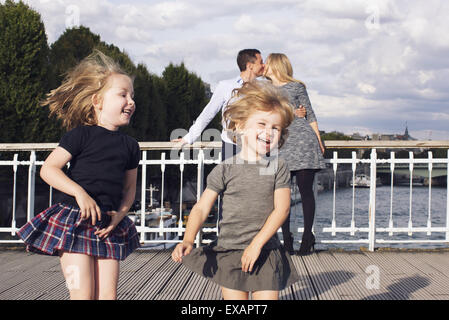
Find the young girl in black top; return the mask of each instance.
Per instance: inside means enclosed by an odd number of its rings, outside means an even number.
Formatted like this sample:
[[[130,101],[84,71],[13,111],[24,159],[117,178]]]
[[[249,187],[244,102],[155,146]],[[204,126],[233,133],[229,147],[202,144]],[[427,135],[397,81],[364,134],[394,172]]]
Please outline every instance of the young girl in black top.
[[[65,276],[71,299],[116,299],[119,271],[119,260],[125,259],[139,244],[136,228],[127,215],[135,197],[137,170],[140,157],[140,150],[136,140],[118,131],[119,127],[127,125],[135,110],[132,80],[113,60],[96,50],[68,74],[61,86],[50,92],[44,104],[49,106],[52,114],[61,119],[64,127],[70,130],[62,138],[59,144],[47,158],[41,168],[40,175],[48,184],[64,193],[63,200],[42,212],[21,228],[18,234],[25,242],[29,251],[52,255],[59,255],[62,269]],[[62,170],[69,161],[70,167],[67,174]]]

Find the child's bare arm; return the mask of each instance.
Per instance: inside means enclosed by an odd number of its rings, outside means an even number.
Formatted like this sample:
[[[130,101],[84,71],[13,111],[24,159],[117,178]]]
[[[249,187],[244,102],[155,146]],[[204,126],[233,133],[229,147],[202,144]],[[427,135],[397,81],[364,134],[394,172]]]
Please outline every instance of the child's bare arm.
[[[218,196],[218,193],[210,189],[206,189],[201,196],[200,200],[196,203],[190,212],[186,229],[183,240],[183,242],[177,245],[172,254],[172,259],[177,262],[182,262],[182,256],[189,254],[193,247],[195,237],[201,227],[208,216],[210,211]]]
[[[279,188],[275,190],[274,197],[274,209],[266,221],[264,225],[254,238],[249,246],[245,249],[241,259],[242,265],[242,271],[247,272],[251,272],[254,265],[258,258],[263,247],[282,225],[288,216],[290,208],[290,188]]]
[[[96,222],[96,218],[101,219],[101,213],[100,209],[96,203],[81,186],[69,178],[62,170],[62,169],[72,158],[71,154],[65,149],[60,147],[56,147],[45,161],[40,171],[40,175],[43,180],[54,188],[74,197],[79,205],[82,218],[85,219],[92,217],[92,223],[94,226]]]

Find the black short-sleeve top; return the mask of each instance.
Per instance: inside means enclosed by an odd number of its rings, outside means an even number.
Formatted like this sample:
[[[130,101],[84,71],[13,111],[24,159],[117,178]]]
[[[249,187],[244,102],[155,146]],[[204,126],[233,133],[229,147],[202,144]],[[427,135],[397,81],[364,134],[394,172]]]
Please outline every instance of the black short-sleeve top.
[[[81,126],[71,130],[64,135],[58,145],[68,151],[72,156],[69,168],[67,172],[68,177],[78,184],[95,200],[102,210],[117,210],[120,205],[122,198],[124,180],[126,171],[137,168],[140,160],[140,149],[137,141],[129,136],[119,131],[112,131],[100,126]],[[65,194],[61,202],[66,204],[78,207],[75,198]]]

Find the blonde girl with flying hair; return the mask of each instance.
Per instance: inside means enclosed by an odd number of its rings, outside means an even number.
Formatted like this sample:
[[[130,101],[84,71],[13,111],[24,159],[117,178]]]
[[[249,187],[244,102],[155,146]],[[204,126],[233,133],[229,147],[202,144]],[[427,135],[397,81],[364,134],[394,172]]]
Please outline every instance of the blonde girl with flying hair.
[[[59,256],[62,269],[72,299],[116,299],[119,273],[119,261],[124,259],[140,245],[135,226],[127,215],[135,197],[137,170],[140,157],[139,145],[136,140],[120,132],[119,128],[128,124],[135,110],[133,80],[110,58],[96,50],[67,73],[62,84],[50,92],[42,104],[50,107],[50,113],[62,121],[62,126],[69,131],[63,135],[58,145],[45,160],[40,172],[42,179],[54,188],[63,192],[60,201],[42,212],[21,228],[18,234],[27,246],[27,250],[43,254]],[[69,170],[63,170],[70,161]]]
[[[241,152],[217,165],[207,177],[207,186],[200,199],[195,205],[190,213],[183,241],[177,245],[172,254],[173,261],[181,262],[191,270],[221,285],[223,299],[237,299],[248,300],[250,292],[253,299],[278,299],[280,291],[298,280],[298,275],[289,255],[285,253],[277,236],[277,231],[288,215],[290,204],[290,173],[285,161],[272,155],[285,140],[287,135],[287,128],[293,119],[293,113],[287,98],[270,84],[257,81],[244,83],[224,112],[224,120],[232,138],[241,145]],[[207,246],[193,249],[194,240],[200,228],[206,219],[219,194],[222,194],[222,218],[219,222],[219,231],[218,240]]]
[[[324,146],[321,140],[317,120],[309,99],[305,85],[302,81],[298,80],[293,77],[293,68],[287,56],[281,53],[273,53],[268,56],[265,66],[264,76],[270,80],[272,84],[279,88],[288,95],[290,103],[296,115],[303,106],[306,112],[306,117],[296,117],[289,127],[289,137],[286,143],[279,151],[279,156],[287,161],[292,177],[296,175],[296,182],[300,191],[303,210],[304,222],[304,230],[299,251],[299,255],[306,255],[313,252],[315,243],[315,237],[312,231],[315,212],[315,201],[313,189],[313,183],[315,174],[318,170],[326,168],[323,156],[324,150]],[[290,231],[289,224],[290,217],[288,217],[282,227],[284,243],[285,248],[293,255],[293,237]]]

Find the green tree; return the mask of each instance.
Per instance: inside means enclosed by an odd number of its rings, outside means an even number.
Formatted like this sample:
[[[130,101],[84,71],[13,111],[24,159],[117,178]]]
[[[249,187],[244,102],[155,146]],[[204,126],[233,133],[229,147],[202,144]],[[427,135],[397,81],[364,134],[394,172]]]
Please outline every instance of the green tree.
[[[83,59],[89,55],[93,50],[96,47],[100,44],[100,36],[91,32],[89,28],[83,26],[66,29],[62,35],[51,45],[50,58],[50,62],[52,66],[54,77],[52,85],[52,89],[60,85],[64,77],[64,74],[78,64]]]
[[[161,110],[163,106],[157,91],[154,90],[154,76],[150,74],[144,65],[139,65],[137,68],[128,55],[113,44],[108,44],[102,41],[99,35],[92,33],[88,27],[80,26],[81,27],[71,28],[66,30],[51,47],[51,61],[54,68],[55,80],[54,87],[59,86],[63,78],[64,74],[75,66],[83,59],[89,55],[94,49],[98,49],[118,62],[122,68],[134,78],[134,86],[136,107],[136,111],[129,126],[122,130],[140,141],[153,140],[154,131],[154,127],[162,127],[166,124],[159,122],[154,126],[150,115],[154,113],[161,114]],[[158,113],[151,110],[157,104]],[[163,116],[159,116],[157,121],[164,121]]]
[[[331,140],[352,140],[352,138],[340,132],[334,131],[333,132],[325,133],[325,132],[320,134],[321,136],[322,141]],[[341,158],[351,158],[352,156],[352,151],[355,151],[355,149],[338,149],[338,157]],[[326,158],[332,158],[333,156],[334,149],[329,149],[327,147],[324,156]]]
[[[186,128],[190,127],[191,123],[189,108],[191,105],[191,99],[189,99],[190,91],[188,87],[189,77],[189,73],[183,63],[177,67],[171,63],[165,68],[162,74],[162,77],[164,81],[164,101],[167,112],[171,116],[167,118],[167,129],[169,134],[174,130],[180,128]]]
[[[50,130],[45,126],[48,111],[38,105],[40,101],[49,88],[48,79],[49,75],[48,46],[44,25],[39,14],[21,1],[17,3],[7,0],[0,8],[0,105],[0,142],[38,142],[45,141]]]

